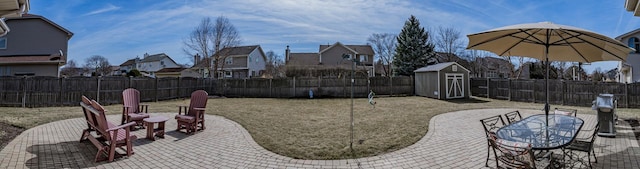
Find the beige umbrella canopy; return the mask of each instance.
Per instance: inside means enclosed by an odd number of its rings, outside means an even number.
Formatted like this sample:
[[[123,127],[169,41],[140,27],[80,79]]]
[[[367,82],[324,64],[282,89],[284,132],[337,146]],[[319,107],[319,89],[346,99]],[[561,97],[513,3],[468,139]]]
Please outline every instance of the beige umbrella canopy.
[[[633,49],[614,39],[586,30],[574,27],[556,24],[549,22],[541,22],[537,23],[528,23],[502,27],[474,34],[467,35],[469,39],[469,43],[466,49],[474,49],[490,51],[501,56],[524,56],[546,61],[547,67],[545,79],[546,92],[545,115],[549,113],[548,81],[549,73],[549,61],[596,62],[594,61],[616,60],[625,61],[628,55]]]
[[[501,56],[524,56],[534,58],[541,60],[561,61],[584,62],[590,62],[610,60],[625,60],[629,52],[633,50],[622,43],[612,38],[586,30],[570,26],[561,25],[548,22],[540,22],[538,23],[530,23],[507,26],[490,30],[483,32],[468,35],[469,40],[468,49],[476,49],[490,51]]]

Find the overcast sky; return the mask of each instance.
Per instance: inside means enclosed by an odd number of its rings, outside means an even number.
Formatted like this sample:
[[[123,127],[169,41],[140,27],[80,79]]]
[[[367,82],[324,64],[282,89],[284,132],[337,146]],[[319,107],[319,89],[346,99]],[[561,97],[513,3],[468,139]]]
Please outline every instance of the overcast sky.
[[[31,0],[31,9],[29,13],[41,15],[72,31],[74,35],[69,42],[68,59],[83,65],[86,58],[95,55],[105,56],[112,65],[119,65],[127,60],[145,54],[165,53],[181,64],[191,64],[190,57],[183,52],[183,41],[204,17],[226,16],[238,30],[242,38],[242,45],[261,45],[265,52],[272,50],[282,56],[287,45],[291,46],[291,52],[318,52],[318,46],[322,44],[332,44],[338,41],[345,44],[366,44],[366,40],[372,33],[399,33],[404,23],[410,15],[415,15],[424,27],[453,26],[462,33],[465,47],[467,39],[465,35],[508,25],[534,22],[549,21],[560,24],[578,27],[600,33],[613,38],[640,27],[640,17],[633,17],[632,13],[624,10],[625,0],[543,0],[539,1],[525,0],[412,0],[240,0],[115,0],[109,1],[87,0]],[[618,62],[598,62],[585,67],[589,73],[599,66],[602,70],[614,69]]]

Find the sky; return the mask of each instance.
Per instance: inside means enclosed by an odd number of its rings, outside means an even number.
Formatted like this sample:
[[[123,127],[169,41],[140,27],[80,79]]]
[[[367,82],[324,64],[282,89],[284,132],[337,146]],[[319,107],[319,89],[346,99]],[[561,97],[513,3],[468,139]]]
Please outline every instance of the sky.
[[[544,0],[540,1],[522,0],[319,0],[133,0],[114,0],[108,1],[86,0],[31,0],[31,8],[29,13],[43,16],[75,33],[69,42],[68,60],[73,60],[79,65],[84,65],[86,58],[95,55],[105,56],[112,65],[119,65],[129,59],[149,54],[165,53],[180,64],[191,65],[192,59],[183,50],[183,42],[203,18],[224,16],[237,28],[242,40],[242,45],[260,45],[265,52],[272,51],[282,56],[288,44],[292,52],[318,52],[319,45],[340,43],[347,44],[365,44],[368,37],[374,33],[387,33],[398,34],[407,19],[414,14],[424,28],[453,27],[462,33],[463,46],[468,45],[466,35],[509,25],[548,21],[559,24],[578,27],[614,38],[627,32],[640,28],[640,17],[634,17],[632,12],[625,11],[624,6],[625,0]],[[616,67],[618,62],[607,61],[593,63],[584,67],[589,73],[595,69],[608,70]]]

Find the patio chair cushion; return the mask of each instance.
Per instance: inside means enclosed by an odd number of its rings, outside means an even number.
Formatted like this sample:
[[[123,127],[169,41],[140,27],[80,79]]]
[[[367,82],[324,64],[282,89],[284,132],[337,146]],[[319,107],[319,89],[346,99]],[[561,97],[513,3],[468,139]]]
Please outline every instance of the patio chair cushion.
[[[176,115],[175,118],[176,120],[181,121],[187,122],[191,123],[195,121],[195,117],[194,116],[182,115]]]

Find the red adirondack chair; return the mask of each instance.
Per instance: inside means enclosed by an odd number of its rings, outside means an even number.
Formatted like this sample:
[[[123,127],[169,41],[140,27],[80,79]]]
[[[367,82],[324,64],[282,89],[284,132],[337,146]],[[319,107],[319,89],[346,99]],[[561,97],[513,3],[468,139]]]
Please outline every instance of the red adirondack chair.
[[[208,98],[208,93],[203,90],[199,90],[192,92],[189,106],[180,106],[178,115],[174,116],[178,123],[177,130],[185,129],[187,134],[192,134],[198,130],[203,130],[206,128],[205,125],[204,113],[205,111]]]
[[[144,127],[143,119],[149,118],[148,109],[148,105],[140,104],[140,95],[139,91],[133,88],[129,88],[122,91],[123,101],[123,109],[122,120],[121,125],[130,122],[136,122],[136,126]]]
[[[94,100],[88,101],[89,99],[83,96],[80,104],[87,116],[87,123],[91,126],[91,130],[85,130],[81,139],[88,139],[98,150],[95,157],[96,162],[104,160],[113,161],[116,156],[124,156],[115,151],[116,148],[126,147],[125,151],[127,156],[131,156],[133,153],[133,149],[131,141],[138,138],[130,132],[130,127],[136,124],[133,122],[117,126],[107,121],[105,113],[106,111],[101,105]],[[96,131],[96,137],[89,132],[92,130]],[[107,156],[107,158],[100,158],[103,154]]]

